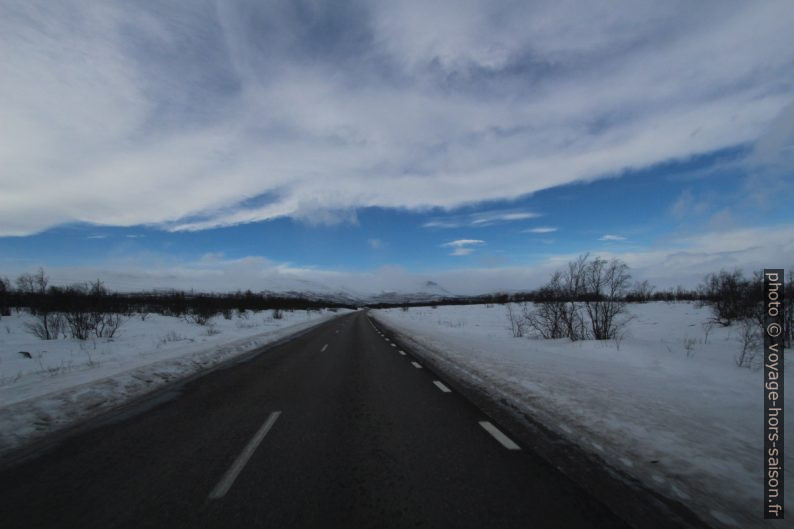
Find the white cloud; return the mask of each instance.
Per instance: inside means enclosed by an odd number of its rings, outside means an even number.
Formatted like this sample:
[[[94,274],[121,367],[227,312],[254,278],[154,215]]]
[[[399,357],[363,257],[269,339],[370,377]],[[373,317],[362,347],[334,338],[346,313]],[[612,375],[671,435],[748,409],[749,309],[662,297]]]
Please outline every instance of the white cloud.
[[[424,223],[422,226],[426,228],[456,228],[462,226],[457,222],[453,221],[437,220],[432,220]]]
[[[508,222],[512,221],[532,219],[540,216],[539,214],[528,212],[487,212],[476,214],[471,222],[472,225],[477,226],[481,226],[488,225],[500,222]]]
[[[606,234],[601,237],[597,240],[604,241],[622,241],[626,240],[626,237],[618,235],[610,234]]]
[[[447,247],[462,247],[471,245],[475,245],[484,244],[486,241],[475,239],[460,239],[452,241],[442,244],[442,246]]]
[[[691,189],[685,189],[678,197],[669,210],[673,216],[679,219],[684,219],[688,217],[701,215],[708,211],[711,206],[707,200],[695,197]]]
[[[368,243],[371,249],[380,249],[384,247],[384,242],[381,240],[377,238],[370,238],[372,239],[368,239]]]
[[[533,228],[529,229],[523,231],[527,233],[540,234],[552,233],[558,231],[558,227],[535,227],[537,228]]]
[[[450,247],[454,249],[449,255],[456,256],[463,256],[471,254],[474,250],[474,246],[485,244],[485,241],[476,239],[459,239],[442,244],[442,247]]]
[[[659,2],[579,3],[548,1],[503,4],[481,1],[373,3],[341,25],[346,34],[365,35],[358,49],[327,31],[308,31],[282,2],[134,6],[121,2],[17,0],[3,3],[0,23],[0,235],[26,235],[60,223],[80,221],[108,225],[154,224],[182,231],[289,216],[322,223],[354,222],[356,207],[453,208],[487,200],[508,199],[556,186],[768,138],[759,148],[759,159],[779,163],[780,156],[767,152],[787,145],[790,129],[775,119],[790,102],[794,79],[794,12],[788,2]],[[319,25],[338,11],[309,9]],[[269,197],[255,206],[250,198]]]
[[[452,215],[444,217],[437,217],[425,222],[422,226],[426,228],[455,228],[464,226],[477,227],[484,227],[504,223],[536,218],[541,216],[540,214],[528,211],[514,210],[487,210],[468,214],[456,215]]]

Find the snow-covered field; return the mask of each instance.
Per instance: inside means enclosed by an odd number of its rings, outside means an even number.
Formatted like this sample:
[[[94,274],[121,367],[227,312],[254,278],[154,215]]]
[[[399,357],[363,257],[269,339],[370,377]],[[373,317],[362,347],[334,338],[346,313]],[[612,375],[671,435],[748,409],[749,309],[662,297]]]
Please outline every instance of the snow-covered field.
[[[348,311],[342,308],[338,312],[322,311],[305,311],[283,312],[283,318],[274,320],[272,311],[248,312],[228,320],[215,316],[206,327],[179,318],[152,314],[143,319],[137,315],[124,322],[113,339],[98,339],[83,341],[72,339],[40,340],[26,331],[25,324],[34,321],[26,312],[0,318],[0,451],[16,446],[29,439],[64,426],[101,410],[108,409],[172,381],[211,367],[233,356],[278,340]]]
[[[762,371],[736,367],[734,356],[741,348],[738,326],[712,329],[707,341],[703,325],[711,315],[708,309],[689,304],[648,303],[628,306],[633,317],[622,343],[514,338],[510,332],[504,306],[453,306],[372,311],[377,320],[435,352],[442,363],[450,362],[471,381],[500,396],[507,396],[547,426],[670,497],[678,499],[718,526],[750,527],[763,525],[761,506],[763,486]],[[789,442],[785,466],[791,469],[794,459]],[[788,504],[794,503],[791,486],[787,493]],[[785,401],[791,407],[790,392]]]

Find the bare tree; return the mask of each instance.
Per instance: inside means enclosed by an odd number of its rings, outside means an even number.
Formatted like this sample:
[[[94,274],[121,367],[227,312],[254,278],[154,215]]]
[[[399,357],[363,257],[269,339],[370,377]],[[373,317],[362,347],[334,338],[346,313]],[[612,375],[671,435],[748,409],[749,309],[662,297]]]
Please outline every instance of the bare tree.
[[[645,303],[651,300],[652,298],[655,287],[646,280],[636,282],[629,292],[626,295],[626,301],[633,302]]]
[[[605,339],[614,338],[618,328],[616,316],[624,311],[625,302],[624,298],[629,278],[626,265],[617,261],[608,262],[598,258],[591,260],[589,254],[583,254],[573,261],[569,262],[566,268],[553,273],[548,283],[539,290],[535,311],[526,314],[526,320],[530,328],[542,337],[549,338],[566,337],[574,341],[588,338]],[[585,313],[589,318],[591,323],[588,329]]]
[[[625,312],[625,295],[631,278],[628,266],[622,261],[615,259],[609,261],[596,257],[585,266],[584,273],[584,306],[589,318],[593,338],[600,340],[612,339],[625,323],[617,318]]]
[[[72,338],[80,340],[87,340],[94,330],[96,318],[93,314],[89,312],[87,297],[89,289],[88,284],[74,284],[63,290],[70,301],[64,313],[64,318],[69,329]]]
[[[529,329],[534,330],[536,334],[545,339],[556,339],[566,337],[565,313],[567,301],[558,297],[559,293],[549,286],[544,286],[539,293],[539,300],[535,303],[536,308],[532,311],[526,311],[523,315]],[[561,274],[556,272],[555,275]]]
[[[575,262],[573,268],[570,264],[567,271],[559,270],[553,273],[548,283],[539,290],[534,311],[524,310],[524,318],[528,326],[543,338],[552,339],[567,337],[573,340],[584,338],[584,326],[582,317],[575,298],[579,276],[577,272],[578,266]]]
[[[703,302],[711,307],[715,319],[721,326],[730,326],[732,322],[754,316],[753,312],[757,311],[758,304],[762,302],[762,287],[757,273],[753,280],[746,279],[741,270],[736,269],[732,273],[722,269],[719,273],[712,273],[707,275],[700,287],[701,295]]]
[[[563,322],[567,330],[567,337],[574,341],[579,340],[584,340],[589,338],[582,312],[580,301],[586,293],[586,274],[588,265],[589,253],[581,255],[574,261],[569,262],[567,273],[563,274],[561,288],[563,298],[566,302],[563,311]]]
[[[61,315],[50,311],[50,304],[46,295],[49,279],[41,267],[36,273],[19,275],[16,282],[18,290],[28,298],[28,305],[37,322],[25,324],[28,331],[38,337],[45,340],[56,339],[62,330],[63,322]]]
[[[113,338],[116,332],[126,319],[124,315],[113,310],[107,302],[108,293],[101,280],[96,280],[96,282],[75,284],[61,291],[69,301],[65,313],[65,319],[72,337],[79,340],[86,340],[92,336],[99,338]]]

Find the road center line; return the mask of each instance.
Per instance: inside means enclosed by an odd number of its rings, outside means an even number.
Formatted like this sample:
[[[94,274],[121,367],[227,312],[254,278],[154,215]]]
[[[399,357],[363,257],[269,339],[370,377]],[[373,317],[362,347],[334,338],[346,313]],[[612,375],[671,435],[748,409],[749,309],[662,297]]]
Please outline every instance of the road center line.
[[[226,494],[257,448],[276,421],[280,415],[282,411],[275,411],[270,414],[265,422],[256,433],[243,450],[209,495],[209,499],[220,499]]]
[[[398,351],[400,355],[406,355],[406,353],[402,350],[400,350]]]
[[[432,381],[442,392],[447,393],[451,393],[451,389],[449,388],[439,380]]]
[[[520,450],[520,447],[508,437],[489,421],[480,421],[479,424],[484,429],[502,445],[509,450]]]
[[[423,368],[422,367],[418,362],[414,361],[411,362],[411,363],[415,368],[419,369]]]
[[[396,347],[396,344],[392,343],[391,344],[390,343],[391,347]]]
[[[321,352],[323,352],[327,349],[328,345],[329,344],[326,344],[321,348]]]

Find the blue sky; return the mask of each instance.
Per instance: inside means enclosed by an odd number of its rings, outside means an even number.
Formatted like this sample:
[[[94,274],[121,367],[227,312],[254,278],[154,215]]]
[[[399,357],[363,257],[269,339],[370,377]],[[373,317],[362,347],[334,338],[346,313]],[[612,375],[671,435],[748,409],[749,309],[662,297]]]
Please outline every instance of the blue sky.
[[[522,2],[496,5],[472,0],[463,2],[195,2],[3,2],[0,15],[0,275],[11,276],[43,265],[61,283],[102,277],[114,288],[283,289],[299,285],[360,291],[411,290],[432,279],[455,293],[536,287],[553,268],[583,251],[626,259],[636,276],[663,286],[695,283],[705,272],[722,267],[790,266],[794,261],[794,134],[794,12],[786,2],[619,3],[606,7],[574,2]]]

